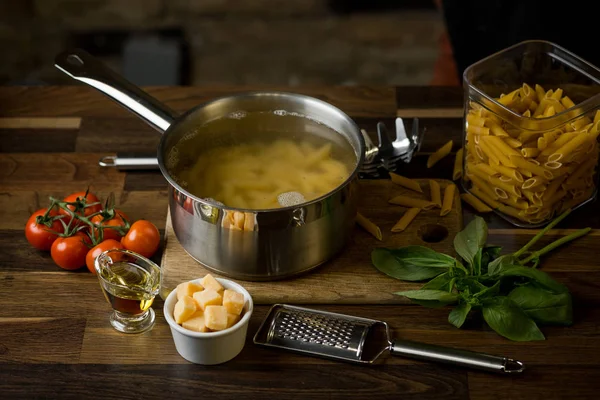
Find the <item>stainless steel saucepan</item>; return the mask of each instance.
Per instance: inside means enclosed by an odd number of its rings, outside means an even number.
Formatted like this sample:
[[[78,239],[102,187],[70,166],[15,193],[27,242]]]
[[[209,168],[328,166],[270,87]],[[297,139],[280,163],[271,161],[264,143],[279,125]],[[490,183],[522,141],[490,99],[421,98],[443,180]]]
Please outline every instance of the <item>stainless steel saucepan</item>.
[[[275,280],[305,272],[331,259],[341,250],[352,232],[357,209],[357,195],[358,171],[364,159],[364,140],[357,125],[341,110],[319,99],[293,93],[279,92],[251,92],[219,98],[196,107],[179,116],[163,104],[106,67],[81,49],[58,54],[54,65],[68,75],[100,91],[137,115],[162,134],[157,153],[158,166],[169,184],[169,208],[174,232],[183,247],[194,259],[215,272],[240,280]],[[270,112],[274,110],[284,110],[288,113],[305,116],[311,120],[326,125],[350,144],[356,161],[349,178],[334,190],[319,198],[302,204],[267,210],[252,210],[231,208],[194,195],[181,186],[170,172],[175,147],[192,134],[207,134],[205,146],[209,147],[222,139],[197,128],[215,119],[238,113]],[[230,226],[232,216],[241,216],[251,223],[241,231]],[[245,135],[259,134],[263,127],[259,121],[253,126],[245,126]],[[290,130],[285,118],[280,118],[281,131]],[[293,133],[297,136],[310,134],[301,130]]]

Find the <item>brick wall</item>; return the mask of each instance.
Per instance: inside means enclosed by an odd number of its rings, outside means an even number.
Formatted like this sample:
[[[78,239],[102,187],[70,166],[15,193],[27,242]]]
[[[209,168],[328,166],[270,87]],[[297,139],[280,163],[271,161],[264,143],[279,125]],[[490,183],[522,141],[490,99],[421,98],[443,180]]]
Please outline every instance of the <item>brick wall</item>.
[[[328,0],[0,0],[0,45],[5,51],[0,68],[0,81],[5,82],[21,81],[25,79],[54,83],[68,83],[53,67],[53,57],[80,35],[87,34],[94,38],[96,32],[145,32],[163,29],[176,29],[180,31],[189,50],[189,84],[196,84],[378,84],[421,85],[430,83],[434,62],[438,55],[438,40],[443,28],[442,20],[434,9],[391,10],[378,12],[336,13]],[[118,48],[115,53],[99,55],[117,70],[121,67]]]

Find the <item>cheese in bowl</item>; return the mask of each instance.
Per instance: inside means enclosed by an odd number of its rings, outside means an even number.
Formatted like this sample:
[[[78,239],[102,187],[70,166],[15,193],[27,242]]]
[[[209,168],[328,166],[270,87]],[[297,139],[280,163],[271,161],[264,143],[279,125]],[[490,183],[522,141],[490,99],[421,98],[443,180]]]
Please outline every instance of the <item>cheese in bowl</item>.
[[[227,279],[216,278],[209,274],[201,278],[180,283],[166,298],[163,310],[164,316],[170,328],[177,352],[185,359],[193,363],[207,365],[221,364],[234,358],[240,353],[245,344],[248,324],[253,311],[253,300],[247,290],[237,283]]]
[[[246,301],[243,294],[233,289],[225,289],[212,275],[208,274],[198,283],[193,281],[183,282],[176,287],[177,302],[174,308],[173,317],[177,323],[186,329],[198,332],[205,332],[220,331],[231,327],[239,322]]]

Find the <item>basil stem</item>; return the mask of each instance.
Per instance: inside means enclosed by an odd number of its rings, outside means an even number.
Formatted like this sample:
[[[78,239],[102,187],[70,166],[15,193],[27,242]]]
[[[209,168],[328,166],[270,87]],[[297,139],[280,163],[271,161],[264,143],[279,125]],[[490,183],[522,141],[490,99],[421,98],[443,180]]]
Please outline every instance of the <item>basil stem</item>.
[[[540,250],[532,252],[526,259],[520,263],[524,265],[530,261],[536,258],[538,258],[560,246],[566,243],[582,236],[586,235],[591,229],[589,226],[588,228],[584,228],[573,233],[567,236],[561,238],[551,243],[545,247]]]
[[[539,232],[522,248],[513,254],[514,257],[517,258],[524,254],[528,249],[532,246],[548,231],[555,226],[567,216],[571,211],[571,209],[567,209],[561,215],[551,222]]]

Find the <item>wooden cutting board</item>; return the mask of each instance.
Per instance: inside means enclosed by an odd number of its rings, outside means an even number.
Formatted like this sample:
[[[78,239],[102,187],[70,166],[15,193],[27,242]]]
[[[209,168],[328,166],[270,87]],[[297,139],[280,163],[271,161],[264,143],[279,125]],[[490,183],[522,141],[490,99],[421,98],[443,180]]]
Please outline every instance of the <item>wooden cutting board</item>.
[[[418,288],[422,284],[399,281],[379,272],[371,263],[370,256],[372,250],[377,247],[398,247],[410,245],[423,245],[455,257],[453,238],[462,228],[462,213],[459,193],[456,189],[451,212],[441,218],[439,207],[428,211],[422,210],[403,233],[392,233],[391,228],[406,211],[405,207],[389,204],[387,200],[399,194],[429,200],[430,196],[428,179],[415,180],[420,183],[424,193],[420,194],[397,185],[388,180],[361,180],[359,211],[382,229],[383,237],[381,242],[357,225],[352,237],[343,251],[330,261],[300,276],[277,281],[255,282],[236,280],[250,292],[256,304],[290,303],[297,304],[393,304],[407,303],[406,298],[392,294],[393,292]],[[165,236],[165,247],[161,262],[163,277],[161,295],[164,299],[179,282],[198,278],[210,273],[217,277],[222,276],[208,270],[189,256],[178,241],[171,226],[170,215],[168,215]],[[450,181],[435,179],[439,184],[443,193]]]

